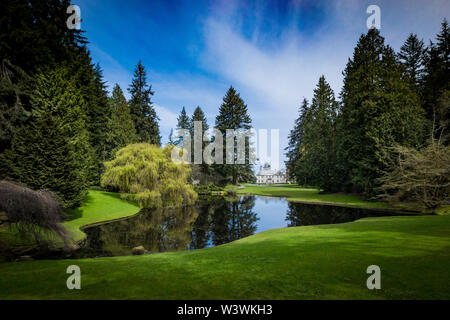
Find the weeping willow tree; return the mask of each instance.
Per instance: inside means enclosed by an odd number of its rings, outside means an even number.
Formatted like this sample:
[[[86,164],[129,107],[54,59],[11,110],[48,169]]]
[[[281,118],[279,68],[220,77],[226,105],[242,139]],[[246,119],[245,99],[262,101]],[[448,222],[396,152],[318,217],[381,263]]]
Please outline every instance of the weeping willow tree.
[[[145,143],[138,143],[129,145],[119,150],[113,160],[105,163],[105,172],[101,180],[102,187],[119,191],[122,193],[122,198],[136,201],[140,207],[147,208],[167,207],[174,206],[192,205],[197,198],[197,194],[187,182],[190,172],[189,166],[185,164],[177,164],[171,160],[171,146],[162,149],[156,146]]]

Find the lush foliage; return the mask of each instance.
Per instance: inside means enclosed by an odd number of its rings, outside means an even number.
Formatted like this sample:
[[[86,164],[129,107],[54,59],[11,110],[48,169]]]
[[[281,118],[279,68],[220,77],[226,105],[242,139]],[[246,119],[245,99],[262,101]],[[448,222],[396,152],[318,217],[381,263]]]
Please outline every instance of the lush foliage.
[[[23,70],[13,65],[7,61],[3,61],[0,67],[0,154],[6,149],[10,147],[10,143],[14,135],[15,128],[20,127],[28,118],[30,113],[26,108],[29,99],[31,79]]]
[[[305,128],[306,123],[308,122],[307,118],[309,115],[309,110],[308,101],[305,97],[300,108],[298,116],[295,121],[294,128],[290,132],[288,136],[288,145],[285,149],[287,158],[286,165],[287,174],[289,178],[294,181],[298,181],[302,185],[308,185],[307,177],[303,176],[301,178],[301,182],[297,180],[301,177],[297,176],[296,169],[297,163],[301,157],[302,151],[302,144]]]
[[[439,103],[443,96],[449,95],[450,85],[450,27],[446,18],[442,23],[440,31],[436,38],[436,42],[431,42],[427,50],[424,63],[424,72],[423,83],[419,89],[420,94],[422,98],[422,102],[428,119],[431,123],[435,122],[445,130],[445,144],[450,143],[450,128],[448,122],[450,115],[450,109],[447,105]]]
[[[296,131],[291,133],[291,139],[298,137],[297,143],[291,152],[296,152],[293,156],[298,158],[293,169],[295,174],[310,185],[318,186],[320,189],[333,190],[336,188],[335,178],[336,154],[336,122],[338,107],[333,91],[322,75],[315,90],[311,105],[308,108],[306,100],[302,104],[302,116],[298,121]]]
[[[118,84],[116,84],[113,90],[111,99],[110,97],[111,115],[108,125],[109,130],[108,131],[107,141],[109,152],[108,159],[113,159],[117,151],[129,144],[137,142],[138,139],[128,104],[122,90]]]
[[[344,73],[344,85],[341,94],[342,98],[341,121],[338,152],[339,164],[342,168],[339,173],[342,184],[349,190],[360,192],[373,193],[376,178],[380,177],[381,171],[386,166],[382,154],[383,147],[389,146],[396,142],[406,146],[418,146],[423,139],[424,127],[423,111],[419,104],[418,97],[411,88],[408,81],[403,78],[401,66],[396,60],[393,50],[388,46],[384,44],[384,40],[375,29],[371,29],[367,34],[361,37],[355,49],[353,57],[348,63]]]
[[[190,205],[194,203],[197,197],[191,185],[187,184],[187,180],[191,171],[188,166],[184,164],[177,164],[171,160],[171,155],[172,147],[161,149],[157,146],[144,143],[130,145],[118,151],[115,158],[111,161],[105,163],[106,170],[101,180],[102,186],[119,190],[127,198],[137,201],[141,207],[145,207],[149,208],[154,207],[173,206]]]
[[[413,34],[410,34],[407,39],[404,45],[400,49],[400,51],[398,55],[399,59],[403,65],[406,73],[409,77],[411,81],[414,86],[419,86],[423,78],[423,74],[424,72],[423,67],[426,51],[423,41],[418,39],[417,35]]]
[[[18,129],[12,141],[11,148],[6,151],[2,157],[9,176],[36,190],[49,189],[55,192],[68,208],[79,205],[86,192],[89,181],[89,175],[92,164],[92,152],[85,120],[84,107],[85,103],[79,91],[76,87],[66,68],[61,67],[54,70],[41,73],[35,76],[35,89],[31,97],[32,115],[27,125]]]
[[[400,145],[410,148],[419,148],[423,143],[428,125],[420,97],[421,87],[428,74],[424,65],[426,52],[421,41],[414,34],[410,36],[398,55],[388,46],[384,44],[384,39],[376,29],[370,29],[367,34],[361,36],[344,72],[344,85],[341,92],[339,105],[335,100],[333,92],[322,76],[319,80],[311,106],[304,100],[294,127],[289,136],[289,144],[287,150],[287,167],[290,177],[295,179],[299,184],[316,186],[326,191],[348,191],[373,195],[379,185],[379,179],[388,168],[390,155],[384,151],[395,145]],[[448,104],[444,94],[435,104],[444,109]],[[441,122],[440,131],[446,125]]]

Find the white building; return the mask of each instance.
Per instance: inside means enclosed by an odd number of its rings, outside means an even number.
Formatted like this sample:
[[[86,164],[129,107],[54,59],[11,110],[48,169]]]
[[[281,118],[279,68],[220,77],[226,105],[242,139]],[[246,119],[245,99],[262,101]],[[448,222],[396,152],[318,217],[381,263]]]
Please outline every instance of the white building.
[[[256,176],[258,185],[259,184],[279,184],[288,183],[287,179],[286,178],[286,174],[280,171],[271,170],[270,165],[267,164],[262,167]]]

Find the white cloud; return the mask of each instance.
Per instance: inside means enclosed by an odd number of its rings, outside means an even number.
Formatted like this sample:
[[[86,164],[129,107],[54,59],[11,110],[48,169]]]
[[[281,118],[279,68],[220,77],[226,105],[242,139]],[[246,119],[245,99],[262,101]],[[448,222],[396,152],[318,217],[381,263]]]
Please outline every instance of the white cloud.
[[[186,107],[188,114],[192,114],[194,108],[199,104],[206,113],[211,127],[223,97],[230,84],[234,86],[248,105],[254,127],[266,129],[280,129],[280,155],[284,154],[288,134],[297,116],[297,111],[303,97],[310,99],[320,75],[324,75],[338,96],[342,83],[342,73],[361,33],[366,33],[367,6],[375,3],[381,7],[381,33],[397,51],[410,32],[416,33],[427,42],[439,31],[441,19],[450,13],[450,2],[437,0],[418,1],[400,0],[348,0],[330,2],[323,8],[326,19],[310,36],[297,28],[299,13],[303,8],[300,0],[288,16],[288,26],[284,32],[270,42],[267,37],[274,36],[263,31],[258,24],[264,23],[266,11],[261,7],[265,4],[258,3],[254,15],[254,25],[250,36],[244,32],[242,13],[238,10],[238,2],[228,1],[211,5],[211,15],[205,19],[203,33],[198,35],[204,38],[205,50],[198,52],[198,68],[205,70],[204,74],[192,73],[181,70],[177,73],[165,74],[152,69],[148,70],[149,81],[155,93],[152,99],[159,117],[162,139],[166,141],[171,128],[176,125],[176,119],[182,107]],[[105,70],[105,79],[112,79],[120,85],[128,97],[127,89],[132,77],[132,70],[127,70],[111,56],[91,44],[90,48]]]
[[[155,104],[153,106],[156,112],[160,119],[159,124],[162,145],[168,142],[168,139],[170,132],[171,129],[176,127],[177,121],[177,114],[162,106]]]
[[[287,144],[287,136],[297,115],[297,110],[303,97],[311,99],[320,75],[324,75],[338,97],[342,84],[342,73],[361,33],[366,33],[367,8],[373,1],[352,1],[333,1],[325,8],[327,20],[314,32],[314,36],[305,41],[305,35],[296,28],[297,19],[295,12],[291,17],[290,27],[271,43],[271,47],[261,45],[262,32],[257,26],[251,36],[244,35],[237,6],[227,5],[226,9],[227,14],[210,16],[205,22],[204,34],[206,42],[206,50],[201,56],[200,62],[205,69],[232,83],[247,103],[255,126],[261,128],[280,128],[280,154],[284,153],[284,148]],[[386,42],[393,45],[397,51],[410,32],[418,33],[426,42],[438,32],[443,17],[450,12],[450,2],[436,1],[386,1],[375,1],[381,7],[382,17],[381,34],[386,37]],[[302,10],[301,6],[297,6],[294,11]]]

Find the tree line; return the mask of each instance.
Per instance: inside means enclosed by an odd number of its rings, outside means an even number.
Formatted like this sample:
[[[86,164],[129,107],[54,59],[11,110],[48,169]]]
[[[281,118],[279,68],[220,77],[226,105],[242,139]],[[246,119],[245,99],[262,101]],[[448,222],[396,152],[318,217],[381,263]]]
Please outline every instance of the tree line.
[[[237,130],[248,130],[252,128],[251,124],[252,120],[248,112],[248,108],[244,101],[234,87],[230,86],[224,97],[215,120],[214,128],[221,132],[223,142],[221,146],[222,150],[222,164],[216,163],[209,165],[204,162],[201,164],[191,164],[191,181],[204,185],[209,184],[224,185],[228,183],[235,184],[245,182],[252,182],[256,181],[249,159],[251,148],[249,139],[246,137],[245,144],[246,148],[245,155],[245,164],[237,164],[237,159],[238,151],[236,146],[238,137],[228,137],[226,133],[226,129]],[[214,143],[215,137],[209,137],[207,133],[209,128],[205,114],[201,108],[197,106],[191,117],[188,116],[185,107],[182,108],[177,120],[176,130],[175,135],[180,138],[178,130],[182,129],[186,132],[190,132],[191,146],[191,163],[194,163],[194,122],[198,121],[202,123],[202,137],[208,137],[202,140],[202,150],[204,150],[207,144]],[[234,164],[228,164],[226,160],[226,143],[227,139],[233,139],[234,148],[229,156],[233,159]],[[174,138],[172,131],[169,143],[176,145],[182,141],[183,137],[181,137],[181,141]],[[217,150],[213,150],[213,155]]]
[[[390,47],[377,29],[371,29],[360,37],[343,73],[343,86],[338,100],[325,78],[321,76],[315,89],[311,103],[304,98],[299,109],[299,115],[288,137],[287,158],[286,165],[290,178],[302,185],[316,186],[328,192],[342,191],[347,192],[355,192],[371,196],[378,194],[386,180],[407,153],[399,154],[399,146],[416,151],[425,150],[428,145],[435,143],[442,145],[440,152],[448,154],[449,135],[450,59],[450,28],[445,18],[435,42],[430,41],[428,46],[414,34],[410,34],[398,54]],[[449,171],[448,164],[442,168],[438,168],[444,178],[441,186],[448,197],[448,181]],[[424,174],[421,179],[428,181]],[[404,174],[403,181],[408,180]]]
[[[0,3],[0,162],[0,178],[17,181],[35,190],[49,189],[57,194],[67,208],[80,205],[90,185],[100,185],[100,179],[104,171],[104,163],[112,160],[118,150],[130,144],[142,142],[160,146],[161,140],[157,116],[152,100],[154,92],[148,82],[146,70],[140,60],[136,66],[132,81],[128,89],[131,98],[127,101],[121,88],[116,83],[109,97],[100,65],[93,63],[84,31],[66,28],[68,0],[33,0],[25,2],[6,0]],[[232,86],[224,99],[216,126],[236,129],[249,126],[250,120],[246,106]],[[212,182],[242,181],[241,170],[232,169],[228,164],[211,169],[204,165],[192,169]],[[187,122],[202,121],[204,130],[209,129],[203,112],[199,106],[190,121],[184,114],[179,120],[179,127],[190,128]],[[236,113],[234,120],[229,122],[229,113]],[[247,175],[252,173],[246,165]],[[219,173],[221,178],[214,178]]]
[[[153,92],[147,83],[146,72],[141,62],[137,64],[132,82],[129,88],[131,99],[127,102],[120,87],[116,84],[109,98],[100,66],[93,63],[83,31],[68,29],[66,25],[68,0],[29,1],[25,2],[7,0],[0,3],[0,124],[0,176],[23,183],[34,189],[49,189],[55,191],[66,207],[79,206],[89,185],[98,185],[103,171],[103,162],[111,160],[117,150],[133,142],[148,142],[160,146],[158,119],[151,100]]]

